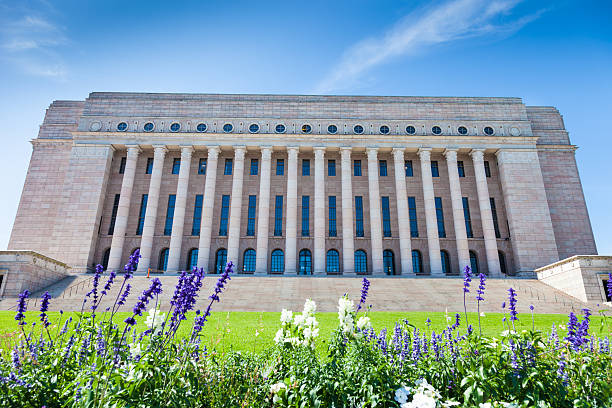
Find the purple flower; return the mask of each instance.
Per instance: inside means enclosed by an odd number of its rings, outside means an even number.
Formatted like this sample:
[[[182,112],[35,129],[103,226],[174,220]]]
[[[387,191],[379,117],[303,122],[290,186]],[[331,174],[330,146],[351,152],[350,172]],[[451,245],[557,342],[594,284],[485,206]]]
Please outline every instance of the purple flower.
[[[359,311],[365,303],[367,298],[370,282],[365,276],[362,280],[362,284],[361,295],[360,301],[358,305],[357,312],[359,312]]]
[[[18,321],[18,325],[22,326],[25,325],[25,313],[27,309],[27,306],[26,301],[30,294],[29,290],[24,290],[19,296],[18,304],[17,309],[17,313],[14,319]]]
[[[109,274],[109,277],[101,293],[101,295],[106,295],[109,290],[114,282],[115,276],[116,278],[116,273],[115,271],[111,271]]]
[[[127,284],[124,291],[119,299],[117,303],[118,306],[120,306],[124,305],[130,292],[131,286],[130,284]]]
[[[161,281],[157,278],[152,279],[150,287],[143,292],[133,309],[133,316],[126,319],[123,321],[130,326],[132,326],[136,323],[135,318],[136,315],[141,316],[143,311],[145,310],[146,306],[153,297],[160,294],[162,291],[162,286]]]
[[[608,273],[607,290],[608,296],[611,300],[612,302],[612,272],[610,272]]]
[[[480,301],[484,301],[483,295],[484,295],[486,279],[486,275],[480,272],[479,277],[479,287],[478,287],[476,300],[480,302]]]
[[[196,317],[193,330],[191,339],[194,340],[202,329],[207,319],[210,315],[210,311],[214,302],[216,301],[219,302],[219,295],[227,283],[227,281],[231,279],[230,275],[233,271],[234,264],[230,261],[227,265],[224,271],[219,278],[215,286],[213,293],[209,297],[210,301],[204,313],[200,316]]]
[[[581,345],[581,339],[578,333],[579,329],[578,320],[576,316],[572,311],[569,315],[569,320],[567,326],[568,334],[564,339],[568,341],[574,350],[574,351],[578,351]]]
[[[125,265],[124,269],[126,276],[131,276],[132,272],[136,271],[138,264],[139,260],[141,257],[139,249],[136,249],[132,254],[129,259],[127,264]]]
[[[471,280],[471,268],[468,266],[467,265],[464,269],[464,288],[463,286],[464,293],[469,293],[469,289]]]
[[[90,297],[93,293],[93,303],[91,307],[92,311],[96,309],[96,304],[98,297],[98,291],[99,281],[100,277],[103,272],[103,267],[99,263],[96,267],[96,269],[93,280],[93,286],[91,291],[86,294],[86,297]]]
[[[509,288],[508,290],[509,296],[510,321],[518,320],[518,316],[517,318],[518,313],[516,309],[517,300],[516,296],[516,292],[513,288]]]
[[[428,317],[425,322],[428,327],[432,326],[431,325],[431,320],[428,318],[430,317]]]
[[[46,312],[47,313],[51,296],[47,290],[43,295],[42,297],[40,310],[41,314],[40,315],[40,319],[43,324],[44,327],[48,327],[50,324],[48,321]]]
[[[588,333],[590,322],[591,311],[589,309],[585,308],[586,309],[582,309],[582,310],[584,317],[578,329],[577,335],[580,337],[581,343],[582,344],[586,343],[588,337],[589,337]]]
[[[567,386],[568,384],[568,374],[566,370],[565,371],[566,365],[566,361],[565,356],[563,353],[560,357],[558,364],[557,377],[561,379],[562,381],[563,386]]]

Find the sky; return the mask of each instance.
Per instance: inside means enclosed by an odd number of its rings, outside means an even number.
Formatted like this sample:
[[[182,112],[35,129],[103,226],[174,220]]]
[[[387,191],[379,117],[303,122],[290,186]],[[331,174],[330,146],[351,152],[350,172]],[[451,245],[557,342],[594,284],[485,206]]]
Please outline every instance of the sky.
[[[0,192],[0,249],[7,246],[31,154],[30,140],[36,137],[46,109],[53,100],[82,100],[94,91],[388,95],[449,96],[520,96],[527,105],[555,106],[562,112],[572,143],[579,146],[576,156],[599,253],[612,255],[612,189],[610,165],[612,145],[612,6],[609,1],[573,0],[540,1],[478,0],[414,1],[409,0],[291,1],[122,1],[116,0],[94,1],[0,0]]]

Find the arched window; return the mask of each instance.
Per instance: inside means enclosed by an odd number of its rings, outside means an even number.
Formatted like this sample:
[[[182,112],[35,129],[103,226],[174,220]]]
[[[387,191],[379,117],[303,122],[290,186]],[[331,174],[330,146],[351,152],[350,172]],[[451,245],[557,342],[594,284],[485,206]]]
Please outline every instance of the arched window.
[[[421,253],[417,250],[412,250],[412,254],[413,272],[416,274],[422,274],[423,272],[422,258]]]
[[[158,269],[158,270],[162,271],[166,271],[167,267],[168,260],[169,250],[168,248],[163,248],[165,249],[162,249],[159,256]]]
[[[388,250],[384,250],[383,255],[383,266],[384,270],[387,275],[395,275],[394,259],[394,255],[392,251],[387,249]]]
[[[357,250],[354,255],[355,271],[356,273],[361,274],[367,274],[367,255],[365,251],[361,250]]]
[[[284,271],[284,254],[282,250],[280,249],[276,249],[272,252],[271,257],[271,273],[283,273]]]
[[[339,255],[338,251],[334,249],[331,249],[327,251],[326,271],[328,274],[335,274],[340,272],[339,263]]]
[[[107,248],[103,253],[102,261],[101,264],[104,270],[105,270],[108,268],[108,264],[110,255],[110,248]]]
[[[498,251],[498,255],[499,259],[501,273],[505,275],[507,274],[507,269],[505,255],[502,251]]]
[[[312,260],[311,251],[308,249],[302,249],[299,254],[299,269],[298,274],[303,275],[308,275],[312,274]]]
[[[219,248],[216,253],[215,264],[215,273],[220,274],[224,272],[227,262],[227,250],[223,248]]]
[[[243,261],[243,271],[249,273],[253,273],[255,272],[256,260],[256,251],[253,249],[248,249],[244,252]]]
[[[450,258],[448,252],[444,250],[441,250],[440,253],[441,257],[441,261],[443,273],[448,275],[452,273],[451,271]]]
[[[473,251],[469,251],[470,259],[470,263],[472,271],[472,275],[478,275],[479,273],[478,260],[476,253]]]
[[[198,248],[192,248],[188,253],[187,265],[186,269],[190,271],[194,269],[193,268],[197,266],[198,256],[199,251]]]

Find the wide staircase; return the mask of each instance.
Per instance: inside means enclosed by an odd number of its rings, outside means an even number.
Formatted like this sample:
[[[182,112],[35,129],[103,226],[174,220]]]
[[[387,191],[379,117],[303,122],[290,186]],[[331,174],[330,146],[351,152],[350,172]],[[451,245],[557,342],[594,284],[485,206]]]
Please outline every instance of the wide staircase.
[[[222,301],[213,307],[218,311],[261,311],[278,312],[284,309],[301,310],[305,299],[309,298],[315,300],[319,311],[328,312],[337,311],[338,298],[347,293],[357,303],[360,295],[361,279],[341,277],[293,277],[281,276],[275,277],[233,276],[220,296]],[[435,311],[452,313],[463,310],[463,281],[461,277],[451,278],[398,278],[390,277],[376,278],[368,277],[371,283],[367,304],[375,311]],[[600,306],[583,302],[533,279],[508,279],[488,279],[481,308],[483,312],[503,312],[501,304],[508,299],[507,288],[514,287],[518,296],[518,311],[529,312],[530,305],[534,306],[536,313],[562,313],[577,312],[586,307],[598,311]],[[31,296],[27,309],[36,311],[40,306],[40,297],[47,289],[52,297],[50,310],[78,311],[91,307],[91,299],[84,305],[83,300],[92,287],[93,274],[71,276]],[[127,303],[121,310],[130,311],[140,295],[148,287],[153,277],[135,276],[128,280],[132,288]],[[163,292],[158,299],[163,310],[167,310],[179,276],[155,275],[161,280]],[[209,302],[208,298],[219,276],[210,275],[205,278],[195,309],[204,309]],[[118,275],[110,291],[102,300],[98,310],[103,311],[115,302],[124,278]],[[472,283],[466,300],[468,311],[476,311],[476,291],[478,283],[477,277]],[[0,300],[0,310],[15,310],[16,298]],[[98,292],[102,290],[107,278],[105,274],[100,280]]]

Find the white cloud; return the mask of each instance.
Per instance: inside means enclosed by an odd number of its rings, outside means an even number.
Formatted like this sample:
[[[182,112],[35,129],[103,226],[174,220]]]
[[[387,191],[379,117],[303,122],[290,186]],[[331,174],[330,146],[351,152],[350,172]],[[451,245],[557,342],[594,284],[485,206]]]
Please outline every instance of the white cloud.
[[[317,86],[313,93],[327,93],[344,88],[358,81],[370,69],[388,62],[395,57],[414,54],[421,52],[430,46],[487,35],[508,35],[514,33],[526,24],[539,16],[540,12],[533,15],[511,19],[507,18],[521,0],[452,0],[405,16],[380,37],[368,38],[349,47],[331,71]]]

